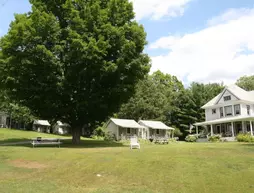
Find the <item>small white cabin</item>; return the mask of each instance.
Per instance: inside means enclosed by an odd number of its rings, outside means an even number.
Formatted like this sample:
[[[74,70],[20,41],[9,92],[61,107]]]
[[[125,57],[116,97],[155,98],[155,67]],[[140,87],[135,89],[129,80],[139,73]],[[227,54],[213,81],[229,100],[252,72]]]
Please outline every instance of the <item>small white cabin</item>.
[[[58,122],[54,125],[53,129],[53,133],[63,135],[68,134],[70,129],[70,125],[65,123],[60,122],[62,121],[56,121]]]
[[[8,123],[7,124],[8,120],[7,122],[8,117],[9,117],[7,113],[3,112],[0,112],[0,128],[4,128],[8,126],[7,125]]]
[[[118,140],[130,139],[130,137],[136,136],[140,138],[142,137],[142,129],[146,127],[144,127],[138,124],[135,120],[125,119],[119,119],[111,118],[107,123],[105,127],[106,129],[106,131],[115,136],[115,139]]]
[[[35,120],[33,124],[33,130],[38,131],[36,132],[50,133],[50,126],[51,126],[49,122],[46,120]]]
[[[142,126],[146,127],[144,128],[142,134],[142,138],[145,139],[161,137],[165,138],[169,136],[168,130],[169,131],[174,131],[174,128],[170,127],[169,127],[162,122],[160,121],[154,121],[144,120],[140,120],[138,123]]]

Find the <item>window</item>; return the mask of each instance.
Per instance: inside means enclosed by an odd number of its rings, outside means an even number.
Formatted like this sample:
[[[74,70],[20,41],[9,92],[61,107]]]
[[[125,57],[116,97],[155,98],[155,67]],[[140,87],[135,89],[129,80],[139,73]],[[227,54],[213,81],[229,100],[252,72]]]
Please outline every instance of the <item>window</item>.
[[[160,134],[160,132],[158,128],[156,131],[156,134]]]
[[[235,115],[240,115],[241,114],[240,109],[240,104],[236,105],[234,105],[234,111]]]
[[[232,106],[226,106],[225,109],[225,116],[232,116]]]
[[[220,107],[220,117],[224,117],[223,107]]]
[[[212,114],[216,114],[216,109],[212,109]]]
[[[228,101],[231,100],[231,96],[225,96],[224,99],[224,101]]]
[[[130,128],[127,128],[127,134],[128,134],[132,133],[130,132]]]
[[[250,105],[246,105],[247,109],[247,114],[250,115]]]

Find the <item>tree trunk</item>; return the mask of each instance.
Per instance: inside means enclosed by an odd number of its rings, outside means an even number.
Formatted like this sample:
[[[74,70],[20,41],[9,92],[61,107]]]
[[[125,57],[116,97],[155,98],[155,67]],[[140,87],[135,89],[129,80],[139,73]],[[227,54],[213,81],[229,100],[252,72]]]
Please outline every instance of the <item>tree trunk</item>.
[[[76,128],[76,127],[72,129],[72,144],[80,144],[81,131],[80,128]]]

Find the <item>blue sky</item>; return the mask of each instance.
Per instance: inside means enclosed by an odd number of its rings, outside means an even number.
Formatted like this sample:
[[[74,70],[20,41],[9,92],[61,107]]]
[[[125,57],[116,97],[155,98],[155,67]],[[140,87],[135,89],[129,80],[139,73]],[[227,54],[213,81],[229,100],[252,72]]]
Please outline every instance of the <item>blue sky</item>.
[[[152,60],[152,67],[151,72],[158,70],[175,75],[186,83],[194,81],[203,82],[223,82],[227,84],[235,82],[240,76],[247,75],[251,75],[254,71],[254,41],[253,39],[254,29],[253,25],[254,21],[254,0],[148,0],[129,0],[133,2],[137,20],[144,25],[147,35],[148,44],[145,51],[149,54]],[[10,23],[14,18],[14,13],[21,13],[28,12],[31,8],[28,0],[0,0],[0,36],[6,34]]]

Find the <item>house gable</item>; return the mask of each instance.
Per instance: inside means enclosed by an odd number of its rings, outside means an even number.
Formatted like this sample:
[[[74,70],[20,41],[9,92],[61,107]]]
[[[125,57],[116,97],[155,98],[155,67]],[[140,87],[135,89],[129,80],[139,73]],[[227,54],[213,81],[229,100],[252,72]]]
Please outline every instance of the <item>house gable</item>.
[[[227,89],[225,89],[217,100],[215,104],[221,104],[229,102],[234,101],[240,100],[238,97]],[[228,97],[228,101],[227,99]]]

